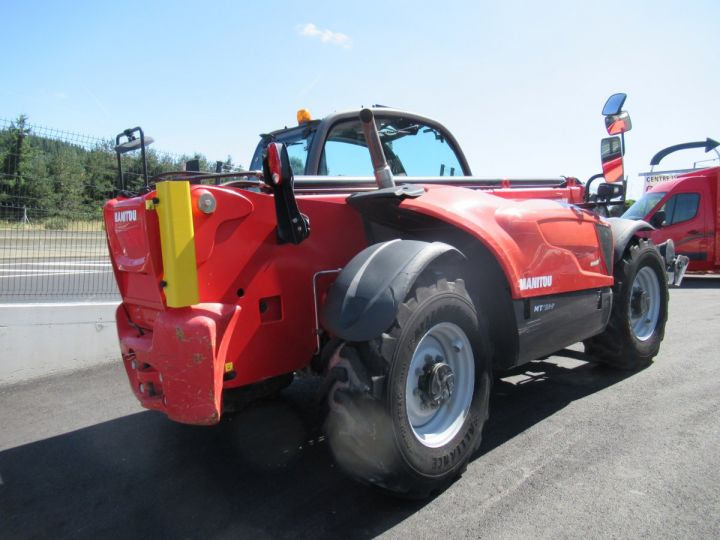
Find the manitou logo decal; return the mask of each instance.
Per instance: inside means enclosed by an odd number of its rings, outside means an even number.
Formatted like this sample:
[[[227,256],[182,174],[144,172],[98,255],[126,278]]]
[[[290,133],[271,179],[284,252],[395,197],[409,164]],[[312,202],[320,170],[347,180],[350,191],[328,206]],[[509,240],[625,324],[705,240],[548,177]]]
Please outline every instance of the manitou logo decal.
[[[115,223],[120,223],[137,222],[137,210],[125,210],[116,212],[114,217]]]
[[[525,278],[519,278],[519,286],[520,290],[529,290],[543,288],[548,288],[552,286],[553,279],[551,275],[549,276],[541,276]]]

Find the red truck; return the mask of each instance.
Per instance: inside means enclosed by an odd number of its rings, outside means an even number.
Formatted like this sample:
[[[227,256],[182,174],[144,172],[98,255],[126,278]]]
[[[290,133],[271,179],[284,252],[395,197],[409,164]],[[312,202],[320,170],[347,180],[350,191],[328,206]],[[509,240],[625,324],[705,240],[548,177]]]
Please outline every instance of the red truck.
[[[650,227],[639,220],[605,219],[581,207],[585,189],[576,179],[484,179],[473,176],[457,141],[441,123],[406,111],[377,107],[312,119],[303,111],[298,126],[263,134],[248,173],[208,174],[190,171],[161,174],[136,187],[123,176],[121,153],[146,148],[143,130],[130,128],[116,137],[121,189],[103,208],[111,257],[122,300],[116,316],[122,357],[133,392],[144,407],[157,410],[180,423],[215,425],[233,402],[275,393],[292,381],[294,372],[314,372],[325,378],[320,388],[327,401],[326,429],[330,448],[341,468],[354,478],[408,497],[422,497],[458,478],[479,445],[488,410],[493,372],[508,370],[583,340],[592,359],[624,370],[645,367],[659,352],[668,313],[668,282],[681,280],[670,242],[658,248],[638,234]],[[622,116],[617,106],[607,116]]]
[[[669,239],[673,240],[677,253],[687,256],[689,260],[688,272],[718,272],[720,268],[720,191],[718,187],[720,180],[720,166],[666,171],[653,171],[644,174],[648,190],[623,214],[622,218],[646,221],[656,229],[646,234],[654,243],[659,244]],[[716,149],[720,143],[709,138],[705,141],[679,144],[662,150],[653,157],[650,164],[653,169],[669,154],[689,148],[704,147],[706,152]]]

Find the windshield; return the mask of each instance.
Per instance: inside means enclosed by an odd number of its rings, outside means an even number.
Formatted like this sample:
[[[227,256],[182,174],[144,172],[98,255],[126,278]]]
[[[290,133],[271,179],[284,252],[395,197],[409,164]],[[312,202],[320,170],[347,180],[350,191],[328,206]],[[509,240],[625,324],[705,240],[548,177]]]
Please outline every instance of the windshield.
[[[250,170],[262,170],[262,154],[264,150],[269,142],[280,142],[286,145],[292,169],[294,175],[301,175],[305,174],[308,152],[314,132],[310,127],[304,127],[293,129],[273,135],[264,135],[257,148],[251,162]]]
[[[396,117],[383,118],[380,112],[375,119],[384,155],[393,174],[399,176],[462,176],[464,171],[455,151],[443,133],[431,126],[412,118]],[[319,167],[319,175],[342,176],[371,176],[373,173],[371,161],[360,120],[347,120],[339,122],[332,127],[325,142]]]
[[[644,219],[648,214],[666,194],[666,192],[650,192],[645,194],[630,207],[621,217],[635,220]]]

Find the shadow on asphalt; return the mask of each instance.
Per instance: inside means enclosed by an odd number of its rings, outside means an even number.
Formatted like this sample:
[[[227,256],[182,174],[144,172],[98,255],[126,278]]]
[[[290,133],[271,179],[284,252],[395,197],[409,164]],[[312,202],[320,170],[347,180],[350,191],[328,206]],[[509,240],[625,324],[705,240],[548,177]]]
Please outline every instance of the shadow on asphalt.
[[[495,381],[491,402],[491,414],[483,433],[483,439],[477,459],[482,460],[482,455],[497,447],[565,407],[570,403],[613,385],[632,375],[633,372],[617,370],[590,362],[584,353],[567,349],[554,354],[555,359],[566,358],[585,362],[573,368],[563,367],[551,361],[535,361],[517,371],[521,380],[512,383],[506,382],[509,377]]]
[[[256,538],[365,538],[377,536],[419,510],[426,503],[401,501],[345,478],[334,466],[326,443],[316,440],[320,419],[311,399],[317,383],[312,380],[297,380],[280,399],[259,403],[226,419],[213,429],[174,424],[158,413],[143,412],[8,450],[0,453],[0,519],[3,538],[52,537]],[[471,467],[482,465],[483,455],[571,403],[611,385],[628,375],[586,363],[571,369],[547,361],[532,363],[520,382],[495,381],[491,417],[485,429],[483,444]],[[555,356],[583,357],[581,353],[564,350]]]

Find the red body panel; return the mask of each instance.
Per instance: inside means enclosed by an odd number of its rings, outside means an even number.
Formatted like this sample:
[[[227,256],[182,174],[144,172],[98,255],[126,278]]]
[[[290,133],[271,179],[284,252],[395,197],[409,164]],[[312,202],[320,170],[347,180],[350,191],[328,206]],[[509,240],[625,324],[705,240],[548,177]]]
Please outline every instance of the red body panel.
[[[612,286],[613,278],[603,262],[595,225],[602,222],[598,216],[575,207],[548,200],[534,199],[520,202],[501,199],[485,192],[448,187],[428,186],[428,194],[416,199],[406,199],[400,206],[441,219],[477,237],[495,256],[504,270],[511,288],[513,299],[568,292],[584,289]],[[552,277],[536,286],[523,287],[529,278]]]
[[[222,389],[249,384],[306,367],[317,348],[315,297],[312,284],[317,277],[317,301],[320,306],[335,274],[315,274],[341,268],[368,244],[360,214],[346,203],[347,195],[298,195],[299,209],[310,218],[312,232],[307,240],[298,245],[277,243],[274,199],[270,194],[228,187],[192,186],[192,199],[209,190],[217,200],[217,210],[209,216],[198,211],[193,215],[200,304],[180,309],[166,308],[162,291],[162,261],[157,217],[150,207],[154,193],[130,199],[112,199],[104,209],[114,270],[124,302],[116,314],[120,343],[131,386],[144,407],[164,411],[172,420],[205,425],[219,421]],[[503,189],[486,192],[456,187],[426,186],[426,194],[402,201],[403,208],[438,218],[474,235],[494,253],[505,272],[514,298],[520,298],[611,286],[613,281],[602,259],[595,227],[604,226],[599,218],[564,202],[582,200],[582,188],[576,186],[560,189]],[[121,221],[125,211],[135,212],[135,220]],[[535,200],[541,193],[558,201]],[[508,199],[533,199],[517,203]],[[224,380],[226,372],[234,377]]]
[[[112,263],[116,279],[123,301],[150,308],[162,309],[164,305],[160,284],[162,277],[162,263],[158,230],[158,221],[156,213],[147,211],[144,198],[136,198],[120,200],[116,199],[109,201],[104,208],[104,217]]]
[[[154,329],[141,334],[133,327],[122,305],[118,309],[116,317],[124,363],[134,393],[145,407],[163,411],[172,419],[181,422],[197,424],[214,424],[220,419],[224,369],[221,349],[233,331],[241,309],[235,306],[219,304],[200,304],[187,308],[166,310],[158,314],[154,322]]]
[[[154,193],[138,198],[110,201],[104,209],[113,264],[123,301],[117,317],[120,343],[133,390],[144,406],[165,411],[172,419],[189,423],[213,423],[219,419],[220,396],[225,371],[233,371],[236,377],[224,383],[225,388],[244,385],[303,368],[316,351],[314,277],[317,271],[339,268],[367,245],[358,213],[345,204],[345,196],[327,196],[299,199],[299,206],[310,218],[314,229],[310,238],[299,246],[277,243],[275,228],[275,210],[272,197],[266,194],[219,187],[193,188],[193,199],[200,190],[211,190],[217,201],[217,211],[209,216],[199,213],[194,216],[195,237],[200,303],[189,308],[173,309],[165,307],[161,290],[162,270],[158,225],[154,211],[145,209],[145,200],[152,200]],[[136,211],[137,221],[118,227],[113,216],[127,208]],[[325,294],[333,276],[321,276],[317,281],[319,296]],[[147,382],[153,382],[154,394],[149,395]],[[139,384],[144,382],[145,394],[139,391]],[[141,370],[131,368],[133,359]]]
[[[495,195],[506,199],[515,200],[542,199],[549,200],[572,204],[579,204],[583,202],[584,198],[584,187],[580,185],[571,185],[573,186],[562,188],[513,188],[489,190],[485,190],[484,193]]]

